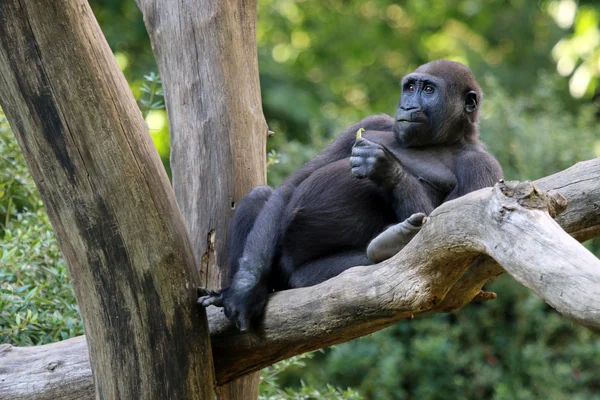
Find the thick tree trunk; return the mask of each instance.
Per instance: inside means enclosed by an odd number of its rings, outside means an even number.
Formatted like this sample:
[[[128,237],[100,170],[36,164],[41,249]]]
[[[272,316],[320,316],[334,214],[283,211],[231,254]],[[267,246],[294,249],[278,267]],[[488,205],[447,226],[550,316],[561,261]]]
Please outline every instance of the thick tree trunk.
[[[215,396],[212,356],[204,310],[194,306],[199,281],[185,227],[168,180],[128,86],[85,0],[2,0],[0,8],[0,102],[16,135],[43,199],[66,260],[85,328],[98,399],[209,399]],[[21,381],[2,377],[0,398],[55,398],[39,391],[47,389],[48,380]],[[43,364],[49,375],[61,379],[81,378],[84,368],[70,372],[64,367],[81,365],[61,358],[60,362]],[[0,368],[2,374],[20,370]],[[9,347],[2,354],[12,353]]]
[[[228,228],[235,204],[254,186],[266,184],[265,145],[267,129],[262,110],[255,39],[256,1],[185,0],[174,3],[169,0],[137,0],[144,17],[163,82],[171,136],[171,163],[175,194],[183,215],[201,275],[202,287],[219,289],[227,277],[222,273],[229,264],[226,243]],[[219,399],[257,399],[259,374],[254,374],[217,389]]]
[[[530,185],[512,186],[502,185],[493,190],[488,188],[445,204],[434,211],[423,229],[404,250],[390,260],[371,267],[356,267],[318,286],[275,293],[270,297],[264,320],[258,330],[242,333],[234,329],[219,309],[209,308],[209,320],[217,380],[224,383],[277,361],[303,352],[338,343],[379,330],[397,321],[418,315],[457,309],[474,299],[494,298],[479,292],[483,285],[503,271],[492,259],[497,259],[522,283],[531,288],[560,312],[577,322],[596,329],[600,326],[600,262],[565,232],[575,235],[579,241],[600,235],[600,219],[595,206],[600,203],[600,159],[594,159],[539,181],[535,184],[547,190],[556,189],[568,199],[568,208],[556,220],[566,232],[559,228],[545,209],[555,213],[561,204],[553,198],[546,197]],[[13,372],[0,372],[0,380],[11,385],[4,390],[0,385],[0,398],[54,399],[51,394],[64,385],[80,385],[82,391],[91,385],[91,374],[87,382],[82,377],[81,370],[83,351],[79,346],[83,338],[64,340],[63,352],[55,352],[57,344],[30,348],[8,348],[0,352],[0,363],[15,366]],[[14,396],[22,389],[21,382],[46,382],[44,397]],[[53,361],[66,364],[62,375],[52,374],[46,367]],[[556,285],[562,285],[564,290],[556,291]],[[73,351],[65,343],[73,344]]]

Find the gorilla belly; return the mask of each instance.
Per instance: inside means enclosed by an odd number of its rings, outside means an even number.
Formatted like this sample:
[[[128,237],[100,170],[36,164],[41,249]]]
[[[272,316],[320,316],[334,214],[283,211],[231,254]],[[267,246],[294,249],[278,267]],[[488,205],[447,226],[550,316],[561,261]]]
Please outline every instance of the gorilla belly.
[[[297,188],[287,207],[288,220],[284,221],[282,249],[299,265],[313,258],[323,257],[342,251],[355,249],[364,251],[369,241],[388,225],[395,223],[397,219],[390,201],[377,185],[366,179],[357,179],[351,174],[349,160],[343,159],[330,164],[315,171]]]

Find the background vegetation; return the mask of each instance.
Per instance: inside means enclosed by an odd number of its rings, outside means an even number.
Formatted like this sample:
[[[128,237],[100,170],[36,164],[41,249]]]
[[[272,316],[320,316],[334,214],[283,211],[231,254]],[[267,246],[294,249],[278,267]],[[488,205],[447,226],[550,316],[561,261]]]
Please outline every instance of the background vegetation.
[[[535,179],[565,168],[580,160],[600,156],[600,139],[598,81],[600,74],[600,5],[592,1],[461,0],[450,2],[371,0],[260,0],[257,34],[264,112],[275,137],[269,140],[270,159],[269,182],[274,185],[323,148],[344,127],[371,113],[394,113],[398,99],[400,78],[420,64],[436,58],[450,58],[470,65],[485,90],[481,125],[482,137],[502,165],[507,179]],[[502,277],[488,287],[499,294],[497,301],[471,305],[454,314],[439,315],[403,322],[371,336],[274,366],[263,373],[262,398],[303,399],[315,398],[416,399],[600,399],[600,339],[588,330],[575,326],[509,277]],[[0,341],[19,345],[42,344],[83,333],[63,260],[38,195],[5,119],[0,115],[0,224],[3,234],[0,244]],[[133,1],[92,0],[93,9],[148,122],[152,136],[167,168],[169,147],[167,122],[155,65],[141,17]],[[588,243],[593,250],[600,245]]]

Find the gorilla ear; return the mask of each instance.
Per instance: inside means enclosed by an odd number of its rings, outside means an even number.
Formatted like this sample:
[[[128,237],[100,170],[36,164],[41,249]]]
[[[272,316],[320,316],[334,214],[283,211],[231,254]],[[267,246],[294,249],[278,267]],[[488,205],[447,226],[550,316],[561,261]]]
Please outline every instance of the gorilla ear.
[[[470,91],[466,94],[465,103],[465,108],[466,112],[470,113],[474,112],[477,108],[478,99],[477,98],[477,93],[474,91]]]

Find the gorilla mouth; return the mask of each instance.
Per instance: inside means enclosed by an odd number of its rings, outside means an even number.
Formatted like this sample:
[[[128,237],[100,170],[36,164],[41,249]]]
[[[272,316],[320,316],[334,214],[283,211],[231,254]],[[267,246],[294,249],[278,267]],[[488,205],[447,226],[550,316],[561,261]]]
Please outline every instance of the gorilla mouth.
[[[396,120],[397,123],[408,124],[424,124],[427,122],[421,119],[412,119],[402,118]]]
[[[427,119],[422,113],[418,112],[413,112],[411,113],[398,113],[401,115],[396,115],[396,123],[407,124],[425,124],[427,121]]]

